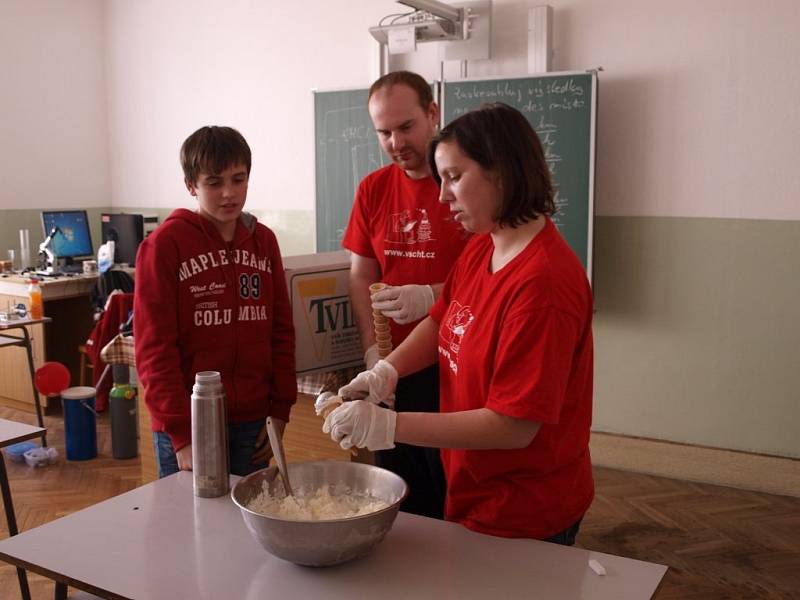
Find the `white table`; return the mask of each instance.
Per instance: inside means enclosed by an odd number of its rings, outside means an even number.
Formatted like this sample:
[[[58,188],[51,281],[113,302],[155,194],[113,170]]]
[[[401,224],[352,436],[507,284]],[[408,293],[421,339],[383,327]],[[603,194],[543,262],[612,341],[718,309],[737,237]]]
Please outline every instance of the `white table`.
[[[45,429],[0,418],[0,449],[17,443],[39,437],[45,440]],[[2,495],[8,528],[9,536],[16,536],[18,532],[11,494],[6,470],[4,457],[0,455],[0,491]],[[18,567],[17,572],[22,597],[27,600],[30,596],[26,574],[23,569]]]
[[[369,556],[338,566],[323,568],[301,567],[268,555],[247,531],[239,511],[228,496],[212,499],[194,498],[191,473],[180,472],[1,542],[0,559],[106,598],[132,598],[152,600],[181,598],[212,599],[322,598],[326,600],[368,598],[386,600],[459,599],[502,600],[519,598],[609,600],[650,599],[666,570],[665,566],[531,540],[505,539],[474,533],[456,524],[400,513],[391,531]],[[598,559],[607,570],[607,576],[597,576],[587,565],[589,558]]]

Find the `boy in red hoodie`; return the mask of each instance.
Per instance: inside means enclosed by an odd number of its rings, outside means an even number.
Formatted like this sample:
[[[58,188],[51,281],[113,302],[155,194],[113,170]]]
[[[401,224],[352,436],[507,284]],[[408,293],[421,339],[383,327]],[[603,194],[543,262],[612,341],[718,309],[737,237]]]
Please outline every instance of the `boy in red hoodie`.
[[[138,377],[144,386],[146,403],[150,413],[160,477],[192,468],[190,394],[197,371],[220,371],[226,395],[231,472],[241,476],[266,466],[271,456],[265,425],[266,416],[272,416],[282,433],[296,398],[294,330],[279,247],[274,233],[244,211],[251,165],[251,151],[244,137],[233,128],[212,126],[200,128],[184,141],[180,154],[186,188],[198,201],[197,212],[178,208],[141,244],[137,256],[134,332]]]

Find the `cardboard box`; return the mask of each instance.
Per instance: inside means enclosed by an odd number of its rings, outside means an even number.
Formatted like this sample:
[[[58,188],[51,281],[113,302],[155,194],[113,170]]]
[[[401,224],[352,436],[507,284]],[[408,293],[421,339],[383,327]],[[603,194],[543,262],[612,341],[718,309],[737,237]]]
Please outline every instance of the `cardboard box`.
[[[350,266],[348,253],[343,250],[310,255],[292,256],[283,259],[296,336],[296,373],[300,375],[331,371],[363,364],[363,353],[349,296],[348,274]]]

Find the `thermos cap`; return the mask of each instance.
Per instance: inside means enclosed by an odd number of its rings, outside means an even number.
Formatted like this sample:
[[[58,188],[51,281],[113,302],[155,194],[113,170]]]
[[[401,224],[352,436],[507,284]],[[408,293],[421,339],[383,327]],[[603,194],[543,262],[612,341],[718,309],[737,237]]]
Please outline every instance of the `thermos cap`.
[[[196,384],[210,384],[221,383],[221,377],[220,372],[216,371],[202,371],[197,373],[196,372],[195,381]]]
[[[218,396],[223,393],[223,388],[219,371],[201,371],[196,373],[192,391],[193,395],[200,397]]]

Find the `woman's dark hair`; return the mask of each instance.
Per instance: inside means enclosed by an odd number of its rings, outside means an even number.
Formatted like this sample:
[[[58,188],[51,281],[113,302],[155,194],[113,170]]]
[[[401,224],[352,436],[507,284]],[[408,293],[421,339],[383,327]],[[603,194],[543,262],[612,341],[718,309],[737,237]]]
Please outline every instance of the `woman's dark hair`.
[[[553,186],[550,173],[539,138],[525,117],[517,110],[503,103],[491,103],[482,106],[459,117],[442,129],[431,141],[428,148],[428,161],[434,178],[440,186],[441,181],[434,159],[436,147],[443,142],[455,142],[462,152],[485,169],[497,175],[502,189],[502,203],[495,220],[503,226],[515,227],[543,215],[552,215],[555,211]]]
[[[245,165],[249,176],[251,168],[251,150],[245,139],[239,131],[230,127],[220,126],[205,126],[192,133],[182,144],[180,152],[180,160],[186,181],[196,185],[199,173],[217,174],[235,165]]]

